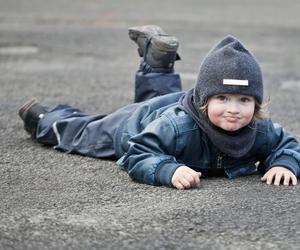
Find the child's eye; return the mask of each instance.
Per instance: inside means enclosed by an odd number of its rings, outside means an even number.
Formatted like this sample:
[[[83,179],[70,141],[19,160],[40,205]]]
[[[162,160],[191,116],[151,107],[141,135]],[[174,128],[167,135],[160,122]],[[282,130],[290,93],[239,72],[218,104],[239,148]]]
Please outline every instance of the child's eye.
[[[218,95],[216,98],[221,101],[223,101],[227,100],[227,97],[223,95]]]
[[[247,97],[242,97],[241,100],[241,102],[245,103],[251,101],[251,99]]]

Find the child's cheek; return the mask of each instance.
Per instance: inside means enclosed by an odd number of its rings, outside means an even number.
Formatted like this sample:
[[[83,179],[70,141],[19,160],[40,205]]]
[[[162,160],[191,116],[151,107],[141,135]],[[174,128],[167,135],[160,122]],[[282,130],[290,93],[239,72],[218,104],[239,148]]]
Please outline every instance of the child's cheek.
[[[249,120],[249,122],[253,119],[255,110],[255,104],[253,103],[252,107],[249,108],[249,110],[246,115],[248,120]]]
[[[249,114],[243,117],[245,117],[245,123],[248,123],[246,124],[250,123],[253,118],[254,113],[251,113]]]
[[[215,108],[213,109],[208,109],[208,117],[211,122],[215,125],[217,125],[219,123],[220,117],[222,113],[221,111]]]

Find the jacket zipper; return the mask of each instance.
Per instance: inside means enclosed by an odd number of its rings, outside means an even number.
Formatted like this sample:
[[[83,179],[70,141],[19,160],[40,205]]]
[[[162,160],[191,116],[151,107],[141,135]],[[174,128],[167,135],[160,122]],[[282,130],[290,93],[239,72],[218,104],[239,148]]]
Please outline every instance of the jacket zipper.
[[[224,155],[218,155],[217,158],[217,168],[222,168],[222,160]]]

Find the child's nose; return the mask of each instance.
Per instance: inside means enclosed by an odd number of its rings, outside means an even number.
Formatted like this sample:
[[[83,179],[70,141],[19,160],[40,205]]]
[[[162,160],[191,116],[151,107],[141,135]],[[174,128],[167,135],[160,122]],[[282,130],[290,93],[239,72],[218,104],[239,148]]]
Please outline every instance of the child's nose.
[[[233,114],[239,113],[239,108],[237,103],[235,102],[230,102],[228,106],[228,110],[227,111],[231,113],[235,113]]]

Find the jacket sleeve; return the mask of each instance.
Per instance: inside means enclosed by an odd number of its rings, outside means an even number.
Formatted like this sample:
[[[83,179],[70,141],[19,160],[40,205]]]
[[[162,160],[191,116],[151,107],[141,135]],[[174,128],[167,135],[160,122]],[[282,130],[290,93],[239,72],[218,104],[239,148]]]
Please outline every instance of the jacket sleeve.
[[[275,166],[282,166],[287,168],[293,172],[296,176],[300,176],[300,146],[296,139],[283,128],[278,124],[274,123],[274,125],[271,120],[267,120],[267,129],[266,138],[267,142],[265,145],[265,150],[263,150],[264,154],[263,159],[263,164],[260,164],[260,170],[264,172],[268,171],[271,168]]]
[[[119,159],[117,163],[122,169],[126,171],[133,180],[144,183],[154,185],[160,185],[171,186],[171,178],[178,167],[182,165],[177,162],[175,157],[177,132],[176,128],[168,117],[164,115],[156,119],[146,126],[142,132],[134,136],[128,141],[129,147],[127,152]]]

